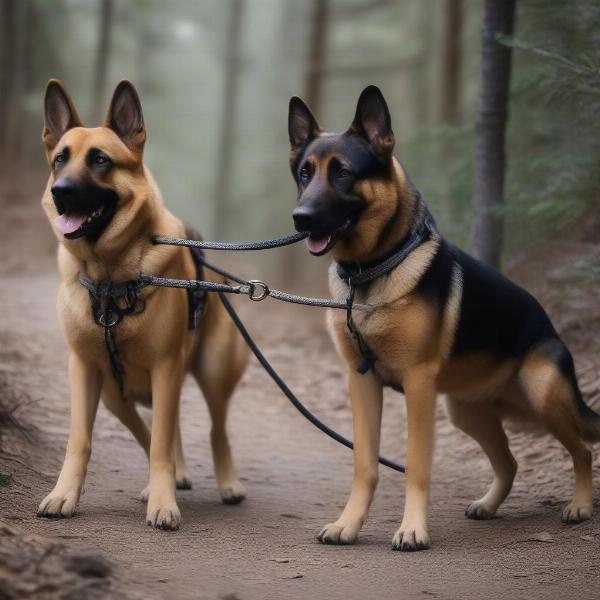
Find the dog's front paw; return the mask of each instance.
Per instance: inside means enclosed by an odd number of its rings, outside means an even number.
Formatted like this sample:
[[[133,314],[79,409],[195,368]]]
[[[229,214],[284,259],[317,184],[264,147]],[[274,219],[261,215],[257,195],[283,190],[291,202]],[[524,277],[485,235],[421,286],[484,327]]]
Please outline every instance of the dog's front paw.
[[[166,502],[155,505],[154,503],[149,503],[146,517],[146,521],[148,525],[154,528],[165,530],[176,530],[179,528],[181,521],[181,514],[177,505],[175,502]]]
[[[393,550],[398,551],[413,552],[428,549],[430,546],[430,542],[429,537],[425,528],[420,526],[410,527],[401,526],[395,534],[393,538],[392,547]]]
[[[488,520],[493,518],[495,514],[495,510],[494,510],[483,502],[481,501],[475,501],[468,506],[465,511],[465,517],[476,520]]]
[[[582,522],[591,518],[593,510],[591,504],[576,502],[574,500],[564,508],[561,519],[564,523],[575,524]]]
[[[360,528],[360,526],[354,526],[347,524],[342,524],[338,522],[330,523],[324,526],[316,538],[323,544],[340,545],[344,545],[353,544],[357,539]]]
[[[246,498],[246,493],[244,485],[238,480],[234,480],[233,482],[225,485],[219,486],[219,492],[223,503],[227,505],[235,505],[240,503]]]
[[[80,495],[80,490],[76,488],[69,490],[61,490],[55,489],[42,500],[37,511],[37,516],[51,519],[68,518],[74,515],[76,506]]]

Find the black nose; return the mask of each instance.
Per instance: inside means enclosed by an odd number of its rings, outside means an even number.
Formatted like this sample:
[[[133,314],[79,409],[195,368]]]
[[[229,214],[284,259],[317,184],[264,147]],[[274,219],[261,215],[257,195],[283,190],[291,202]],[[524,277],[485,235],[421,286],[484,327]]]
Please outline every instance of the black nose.
[[[317,211],[313,208],[309,206],[298,206],[293,212],[293,219],[296,230],[300,232],[310,232],[315,230],[319,220]]]
[[[77,195],[78,186],[71,180],[65,177],[57,180],[52,187],[51,191],[55,205],[59,214],[62,214],[70,208]]]
[[[77,187],[74,182],[67,178],[61,178],[55,182],[51,189],[51,193],[56,200],[65,200],[71,198],[75,195],[77,191]]]

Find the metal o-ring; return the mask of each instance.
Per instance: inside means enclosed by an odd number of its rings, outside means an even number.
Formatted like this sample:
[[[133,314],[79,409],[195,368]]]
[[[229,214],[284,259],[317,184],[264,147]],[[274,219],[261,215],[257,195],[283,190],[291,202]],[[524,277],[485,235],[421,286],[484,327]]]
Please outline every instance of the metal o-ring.
[[[248,295],[251,300],[256,302],[264,300],[270,293],[269,288],[266,283],[260,280],[248,280],[249,288]],[[260,288],[260,293],[255,293],[257,292],[256,288]]]

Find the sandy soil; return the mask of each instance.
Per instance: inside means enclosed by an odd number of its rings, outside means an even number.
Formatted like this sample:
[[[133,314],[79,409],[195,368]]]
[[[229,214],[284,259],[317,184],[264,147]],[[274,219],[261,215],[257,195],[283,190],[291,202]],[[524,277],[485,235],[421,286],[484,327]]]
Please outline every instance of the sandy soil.
[[[3,232],[0,296],[0,391],[4,404],[26,428],[25,434],[10,426],[0,439],[0,473],[11,475],[10,485],[0,487],[0,518],[7,524],[0,532],[0,597],[38,597],[217,598],[233,600],[297,598],[519,598],[600,598],[600,456],[594,462],[596,516],[581,525],[569,526],[560,523],[560,509],[571,493],[572,468],[564,450],[551,438],[520,433],[511,435],[511,446],[520,466],[513,492],[492,522],[468,521],[463,515],[465,506],[484,492],[491,479],[488,463],[474,442],[450,426],[440,401],[431,508],[432,550],[413,554],[391,552],[391,538],[402,516],[403,476],[382,468],[378,492],[358,545],[345,547],[321,546],[315,539],[321,525],[336,518],[346,499],[352,476],[352,454],[314,429],[297,414],[253,360],[233,400],[230,429],[238,470],[248,489],[248,499],[238,507],[221,505],[212,473],[206,408],[198,390],[188,381],[183,394],[183,436],[194,488],[178,494],[184,522],[178,532],[158,532],[144,525],[145,506],[136,498],[146,482],[147,469],[144,454],[124,428],[101,406],[94,434],[94,448],[84,495],[75,519],[52,521],[35,518],[36,505],[55,483],[65,446],[68,421],[66,352],[54,315],[55,274],[48,237],[36,237],[37,248],[47,255],[34,261],[11,249],[9,233]],[[248,324],[292,388],[325,421],[348,436],[352,430],[342,366],[324,331],[321,311],[294,307],[277,309],[267,303],[242,307]],[[575,240],[565,240],[562,252],[537,253],[514,267],[519,277],[541,291],[574,351],[584,390],[590,401],[599,408],[600,323],[599,284],[577,278],[567,266],[571,257],[598,251],[598,236],[585,232]],[[390,391],[385,398],[383,451],[386,456],[402,461],[406,444],[403,396]],[[31,590],[50,581],[61,582],[62,595],[55,589]],[[22,574],[11,565],[18,556],[34,557],[20,562]],[[96,567],[85,569],[86,560]]]

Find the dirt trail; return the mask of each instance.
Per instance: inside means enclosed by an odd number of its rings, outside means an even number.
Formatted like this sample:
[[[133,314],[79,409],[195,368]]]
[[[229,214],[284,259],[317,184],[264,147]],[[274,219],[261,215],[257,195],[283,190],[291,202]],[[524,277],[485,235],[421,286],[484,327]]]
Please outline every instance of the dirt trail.
[[[75,519],[52,521],[35,518],[37,503],[53,486],[65,449],[68,420],[66,352],[54,315],[55,273],[47,259],[39,269],[5,275],[0,288],[0,375],[12,386],[11,400],[23,403],[14,415],[33,426],[33,443],[25,443],[17,432],[8,432],[0,449],[0,472],[12,475],[12,484],[0,488],[0,518],[26,532],[57,539],[73,550],[98,550],[116,564],[116,579],[108,598],[122,590],[127,597],[166,598],[280,599],[285,598],[543,598],[572,597],[596,599],[600,592],[600,454],[594,461],[595,517],[575,527],[560,523],[560,510],[572,490],[572,468],[564,450],[552,438],[511,434],[511,445],[520,467],[512,494],[492,522],[475,522],[463,518],[464,507],[486,489],[491,479],[489,466],[476,444],[448,424],[440,401],[431,508],[432,550],[411,555],[390,551],[391,539],[402,515],[404,477],[383,468],[377,495],[358,545],[345,547],[321,546],[314,538],[322,525],[336,518],[349,492],[352,473],[351,452],[323,436],[295,413],[254,360],[234,398],[229,425],[239,472],[248,489],[248,499],[239,506],[224,506],[219,500],[212,472],[206,408],[198,390],[188,381],[183,392],[183,437],[194,488],[177,494],[184,521],[178,533],[157,532],[144,525],[145,506],[136,498],[146,482],[146,457],[125,429],[101,406],[94,433],[94,447],[84,494]],[[273,309],[265,305],[244,307],[250,329],[257,333],[267,355],[301,398],[324,420],[348,436],[352,430],[342,367],[324,331],[321,311],[296,308]],[[385,398],[383,453],[399,461],[405,453],[404,402],[400,395],[389,391]],[[596,398],[598,367],[598,330],[567,332],[568,341],[581,338],[575,352],[584,387]],[[579,288],[577,298],[593,293],[591,288]],[[589,317],[595,324],[600,322],[597,306]]]

